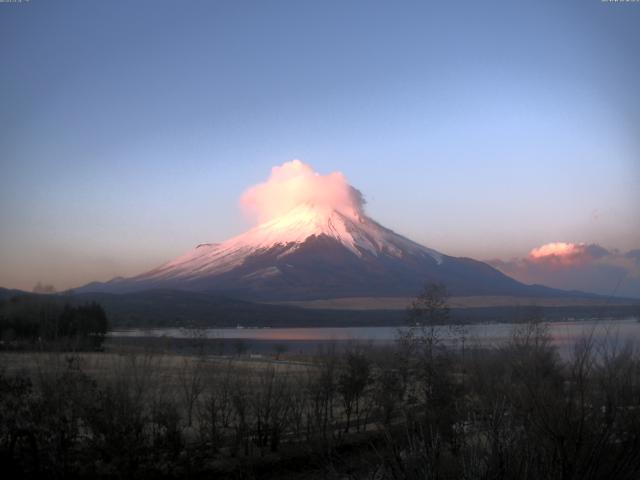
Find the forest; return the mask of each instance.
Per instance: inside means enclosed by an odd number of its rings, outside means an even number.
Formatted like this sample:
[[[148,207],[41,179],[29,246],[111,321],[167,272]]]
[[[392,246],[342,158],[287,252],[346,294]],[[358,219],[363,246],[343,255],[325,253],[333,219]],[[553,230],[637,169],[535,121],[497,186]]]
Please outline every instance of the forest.
[[[284,351],[256,359],[244,352],[220,357],[206,353],[206,339],[194,333],[192,355],[177,355],[171,348],[128,351],[110,349],[108,340],[102,352],[74,351],[16,351],[0,353],[0,461],[7,478],[218,478],[241,479],[275,478],[370,479],[636,479],[640,474],[640,359],[633,349],[623,344],[600,344],[586,337],[566,359],[552,346],[544,324],[535,319],[514,329],[510,342],[498,348],[467,348],[464,328],[458,327],[458,343],[445,345],[432,325],[425,324],[400,332],[394,344],[384,347],[354,343],[343,349],[329,348],[304,356]],[[437,306],[423,311],[423,319],[446,312]]]
[[[73,303],[67,298],[48,295],[19,295],[0,302],[0,348],[6,350],[54,349],[61,350],[95,350],[100,348],[110,327],[108,319],[102,306],[95,302],[81,304]]]

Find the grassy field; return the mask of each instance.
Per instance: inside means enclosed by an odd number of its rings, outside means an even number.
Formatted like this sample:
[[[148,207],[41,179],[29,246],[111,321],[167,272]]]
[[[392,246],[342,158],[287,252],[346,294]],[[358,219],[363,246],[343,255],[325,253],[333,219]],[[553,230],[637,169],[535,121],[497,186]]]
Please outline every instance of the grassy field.
[[[120,352],[0,352],[0,369],[7,375],[26,375],[36,382],[41,378],[58,375],[70,369],[81,371],[98,382],[118,380],[144,383],[145,387],[156,386],[166,394],[170,395],[179,394],[186,376],[192,376],[195,372],[205,381],[214,381],[218,377],[230,371],[238,378],[251,383],[256,382],[268,371],[274,371],[276,375],[291,376],[306,374],[313,364],[304,362],[298,359],[284,360],[276,360],[275,356],[254,358],[254,356],[224,357],[209,355],[195,355],[175,353],[140,352],[124,350]]]

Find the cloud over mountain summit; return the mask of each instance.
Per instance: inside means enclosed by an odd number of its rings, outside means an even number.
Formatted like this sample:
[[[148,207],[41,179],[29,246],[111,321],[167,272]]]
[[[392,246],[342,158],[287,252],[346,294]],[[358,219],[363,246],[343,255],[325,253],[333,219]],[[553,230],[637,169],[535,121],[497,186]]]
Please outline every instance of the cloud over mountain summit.
[[[247,189],[242,196],[240,202],[245,211],[256,216],[262,222],[276,218],[303,204],[308,204],[316,208],[335,210],[351,217],[363,215],[364,198],[361,192],[349,184],[345,176],[340,172],[335,172],[325,175],[319,174],[309,165],[297,159],[272,168],[269,178],[264,182],[253,186]]]

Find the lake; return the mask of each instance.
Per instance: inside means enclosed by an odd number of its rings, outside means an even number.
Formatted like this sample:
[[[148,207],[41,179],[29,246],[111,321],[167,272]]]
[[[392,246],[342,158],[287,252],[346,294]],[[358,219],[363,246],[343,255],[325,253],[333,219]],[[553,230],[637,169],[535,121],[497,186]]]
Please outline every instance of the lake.
[[[346,344],[353,342],[377,344],[390,344],[397,338],[399,330],[405,330],[409,327],[318,327],[314,328],[213,328],[203,329],[169,328],[117,330],[110,332],[108,336],[131,339],[147,337],[177,339],[204,338],[226,342],[244,341],[250,346],[249,351],[266,352],[276,344],[286,344],[290,350],[302,350],[307,351],[329,343]],[[610,345],[621,346],[629,343],[640,347],[640,322],[635,318],[606,320],[585,320],[545,323],[552,342],[562,352],[569,352],[577,341],[591,335],[596,342],[605,342]],[[437,333],[443,341],[453,345],[460,342],[463,334],[466,346],[499,346],[504,344],[512,337],[515,328],[521,328],[523,324],[495,323],[464,325],[464,334],[447,327],[437,327]]]

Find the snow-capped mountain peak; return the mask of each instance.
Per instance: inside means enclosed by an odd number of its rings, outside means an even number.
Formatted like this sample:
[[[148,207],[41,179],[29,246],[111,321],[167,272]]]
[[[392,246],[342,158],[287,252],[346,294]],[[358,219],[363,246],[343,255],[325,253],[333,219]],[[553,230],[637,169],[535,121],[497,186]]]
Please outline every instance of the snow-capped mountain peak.
[[[224,273],[242,264],[247,256],[267,251],[277,247],[282,249],[278,256],[282,257],[294,251],[308,239],[312,237],[325,237],[336,241],[356,256],[370,255],[374,256],[387,255],[399,258],[409,255],[431,256],[439,265],[443,257],[437,252],[415,243],[383,227],[368,217],[356,211],[340,211],[322,206],[305,203],[294,208],[285,214],[260,224],[244,233],[218,244],[200,244],[196,248],[148,273],[139,276],[138,279],[194,278]]]
[[[172,289],[223,293],[236,298],[267,301],[368,296],[414,296],[428,282],[442,282],[456,295],[507,295],[529,293],[536,289],[522,285],[486,264],[471,259],[446,256],[416,243],[380,225],[364,213],[365,202],[362,193],[348,183],[345,176],[339,172],[321,175],[298,159],[273,168],[267,181],[252,186],[242,195],[240,203],[245,210],[260,219],[262,223],[239,235],[221,243],[201,243],[189,252],[150,271],[132,278],[117,279],[104,283],[92,283],[78,290],[119,293],[153,289]]]

